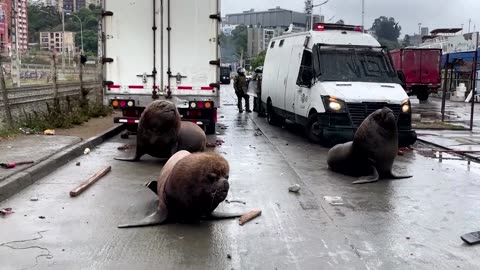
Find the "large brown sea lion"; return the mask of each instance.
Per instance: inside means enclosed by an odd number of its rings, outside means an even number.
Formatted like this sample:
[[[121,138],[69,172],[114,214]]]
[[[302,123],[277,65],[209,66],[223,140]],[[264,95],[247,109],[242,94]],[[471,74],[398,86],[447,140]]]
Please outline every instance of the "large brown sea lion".
[[[137,134],[137,143],[134,157],[122,158],[115,158],[116,160],[127,161],[139,161],[142,156],[146,154],[158,158],[165,159],[169,158],[178,151],[182,150],[186,150],[190,152],[203,152],[206,147],[206,136],[204,131],[197,125],[193,123],[185,121],[181,121],[180,115],[174,103],[163,100],[159,100],[153,102],[146,107],[140,118]]]
[[[354,177],[361,177],[353,184],[359,184],[375,182],[381,179],[398,179],[409,178],[413,176],[401,176],[395,175],[392,171],[392,166],[397,155],[398,151],[398,134],[396,120],[393,111],[385,107],[372,113],[364,120],[355,133],[353,141],[341,144],[335,146],[328,152],[327,161],[329,167],[332,171]]]
[[[185,222],[195,221],[202,218],[219,219],[233,218],[242,216],[242,214],[224,213],[214,211],[217,207],[227,196],[229,188],[228,177],[229,179],[229,164],[224,158],[213,152],[191,153],[187,151],[179,151],[170,158],[162,169],[159,178],[158,182],[152,181],[150,187],[158,196],[158,206],[155,212],[149,216],[137,222],[131,224],[119,225],[118,228],[125,228],[145,226],[167,223],[168,221]]]

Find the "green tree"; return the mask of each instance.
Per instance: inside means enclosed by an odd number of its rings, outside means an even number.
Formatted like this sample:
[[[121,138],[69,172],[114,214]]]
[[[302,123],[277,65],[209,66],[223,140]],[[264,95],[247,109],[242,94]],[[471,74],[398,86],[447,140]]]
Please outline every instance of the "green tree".
[[[258,56],[252,61],[251,65],[253,70],[258,67],[264,65],[266,53],[265,51],[261,51]]]
[[[248,30],[247,26],[243,25],[238,25],[232,32],[232,41],[234,45],[235,54],[239,57],[242,52],[245,53],[247,50],[248,34]]]
[[[411,37],[409,35],[405,35],[402,46],[405,47],[411,46]]]
[[[395,19],[391,17],[390,18],[384,17],[386,16],[381,16],[375,20],[372,26],[372,30],[375,31],[376,36],[380,39],[382,39],[390,41],[397,42],[401,32],[401,27],[398,22],[395,22]]]

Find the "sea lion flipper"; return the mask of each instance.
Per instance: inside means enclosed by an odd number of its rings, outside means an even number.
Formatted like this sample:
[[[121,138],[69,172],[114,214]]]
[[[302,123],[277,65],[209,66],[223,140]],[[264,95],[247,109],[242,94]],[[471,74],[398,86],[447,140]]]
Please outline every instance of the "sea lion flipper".
[[[404,179],[411,178],[414,176],[410,175],[396,175],[396,174],[392,172],[391,171],[389,176],[388,174],[388,178],[395,179]]]
[[[351,183],[353,184],[363,184],[377,182],[379,179],[379,174],[376,168],[372,166],[373,173],[372,174],[368,176],[364,176],[360,177],[355,181]]]
[[[158,190],[157,192],[158,185],[158,181],[154,180],[152,181],[150,181],[145,184],[145,186],[153,192],[158,195]]]
[[[218,220],[235,218],[243,216],[246,213],[232,213],[215,211],[209,214],[208,219],[213,220]]]
[[[153,225],[158,225],[164,223],[167,218],[167,213],[161,209],[159,208],[156,212],[135,223],[119,225],[118,228],[124,228],[143,227]]]

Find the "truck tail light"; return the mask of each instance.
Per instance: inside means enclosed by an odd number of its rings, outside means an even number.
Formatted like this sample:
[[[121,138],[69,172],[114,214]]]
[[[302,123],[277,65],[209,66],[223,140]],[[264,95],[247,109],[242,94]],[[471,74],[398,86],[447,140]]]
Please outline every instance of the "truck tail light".
[[[133,100],[118,100],[114,99],[116,100],[111,100],[111,105],[115,108],[131,108],[135,107],[135,101]]]

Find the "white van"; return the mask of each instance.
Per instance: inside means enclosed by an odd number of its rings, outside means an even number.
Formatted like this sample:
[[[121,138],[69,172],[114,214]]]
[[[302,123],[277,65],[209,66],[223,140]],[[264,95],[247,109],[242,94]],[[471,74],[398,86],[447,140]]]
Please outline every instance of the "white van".
[[[318,24],[309,32],[290,34],[273,38],[269,44],[264,65],[261,97],[263,106],[267,112],[267,119],[270,124],[278,125],[287,120],[304,126],[308,137],[311,141],[330,146],[352,140],[355,130],[370,113],[385,106],[391,108],[395,113],[398,123],[400,146],[407,146],[416,142],[416,134],[411,125],[411,110],[409,98],[402,86],[388,53],[374,37],[361,31],[363,27],[332,24]]]

